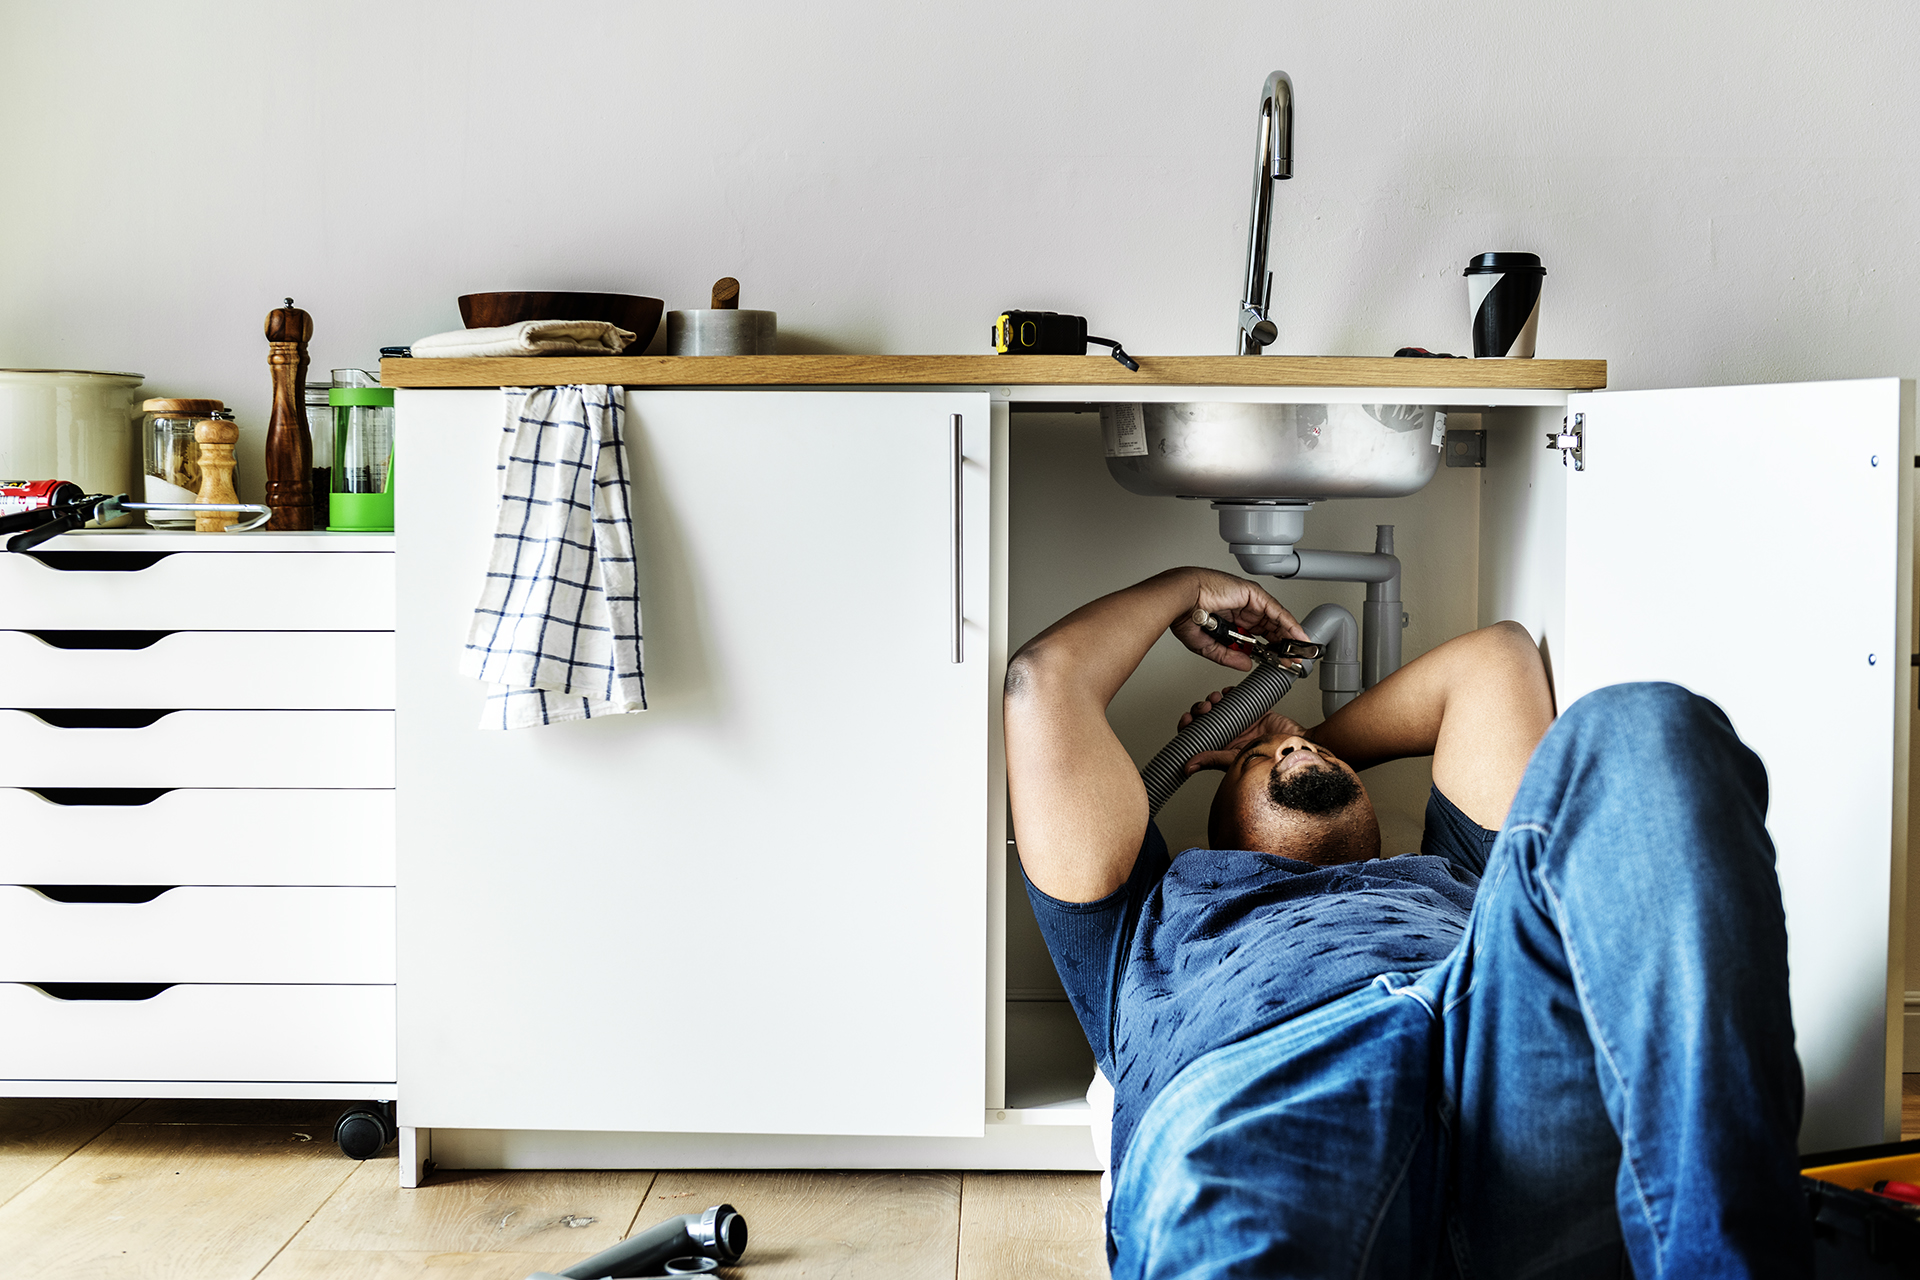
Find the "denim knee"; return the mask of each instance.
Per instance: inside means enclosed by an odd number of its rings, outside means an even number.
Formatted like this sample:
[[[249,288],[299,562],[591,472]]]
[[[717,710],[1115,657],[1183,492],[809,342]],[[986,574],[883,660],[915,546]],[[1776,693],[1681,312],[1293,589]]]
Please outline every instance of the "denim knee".
[[[1561,715],[1556,727],[1565,726],[1571,732],[1641,731],[1653,727],[1725,733],[1731,726],[1716,704],[1670,682],[1638,682],[1610,685],[1584,695]]]
[[[1757,759],[1741,742],[1724,712],[1716,704],[1672,683],[1641,682],[1607,686],[1581,697],[1559,717],[1542,746],[1542,755],[1554,750],[1576,756],[1587,750],[1620,750],[1639,763],[1663,759],[1677,774],[1726,773],[1728,765],[1743,785],[1757,786],[1764,805],[1766,779]]]
[[[1742,743],[1725,714],[1712,702],[1672,683],[1646,682],[1603,687],[1579,699],[1556,722],[1536,752],[1516,801],[1516,812],[1538,821],[1550,815],[1589,822],[1608,814],[1652,821],[1656,814],[1676,831],[1704,822],[1762,829],[1768,798],[1767,774],[1758,757]]]

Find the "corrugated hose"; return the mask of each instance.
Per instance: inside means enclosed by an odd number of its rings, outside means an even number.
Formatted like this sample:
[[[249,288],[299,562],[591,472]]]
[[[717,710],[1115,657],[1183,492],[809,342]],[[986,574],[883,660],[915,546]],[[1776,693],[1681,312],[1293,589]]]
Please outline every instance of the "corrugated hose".
[[[1186,726],[1140,770],[1148,796],[1150,817],[1156,814],[1188,778],[1183,768],[1196,754],[1221,749],[1267,712],[1290,688],[1294,677],[1274,666],[1258,662],[1248,676],[1228,691],[1215,707]]]

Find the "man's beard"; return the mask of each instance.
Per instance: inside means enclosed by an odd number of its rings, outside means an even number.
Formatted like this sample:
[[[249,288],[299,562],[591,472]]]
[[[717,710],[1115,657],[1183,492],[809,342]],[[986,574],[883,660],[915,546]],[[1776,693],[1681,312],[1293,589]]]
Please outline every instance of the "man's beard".
[[[1269,780],[1267,791],[1272,803],[1308,815],[1324,815],[1343,809],[1360,797],[1361,791],[1358,783],[1344,771],[1328,765],[1299,767],[1283,775],[1276,772]]]

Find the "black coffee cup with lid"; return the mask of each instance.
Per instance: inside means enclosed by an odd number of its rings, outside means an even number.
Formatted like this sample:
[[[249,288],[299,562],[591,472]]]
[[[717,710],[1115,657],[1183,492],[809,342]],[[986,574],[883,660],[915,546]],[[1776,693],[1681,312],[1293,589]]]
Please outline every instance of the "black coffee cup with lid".
[[[1482,358],[1530,358],[1534,357],[1542,286],[1546,271],[1537,254],[1507,251],[1483,253],[1470,261],[1463,274],[1467,277],[1474,357]]]

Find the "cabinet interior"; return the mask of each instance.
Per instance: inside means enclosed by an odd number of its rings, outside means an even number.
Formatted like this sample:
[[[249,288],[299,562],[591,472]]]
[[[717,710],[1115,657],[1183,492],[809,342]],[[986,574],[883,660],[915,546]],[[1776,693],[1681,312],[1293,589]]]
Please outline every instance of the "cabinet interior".
[[[1122,489],[1107,473],[1098,414],[1020,405],[1011,417],[1007,545],[1007,653],[1080,604],[1173,566],[1194,565],[1240,573],[1205,502],[1137,496]],[[1376,523],[1392,523],[1404,572],[1404,661],[1485,622],[1541,609],[1528,567],[1482,541],[1483,504],[1494,509],[1493,533],[1512,521],[1512,506],[1534,503],[1529,475],[1558,455],[1537,460],[1519,450],[1533,442],[1536,420],[1558,425],[1559,409],[1511,408],[1453,413],[1450,426],[1488,430],[1489,468],[1442,467],[1424,489],[1405,498],[1336,500],[1316,505],[1307,518],[1306,546],[1370,551]],[[1006,881],[1005,1106],[1050,1106],[1081,1097],[1091,1077],[1093,1060],[1032,916],[1017,859],[1017,836],[1010,827]],[[1167,741],[1187,704],[1235,679],[1164,635],[1113,702],[1109,717],[1135,760],[1144,762]],[[1418,848],[1431,774],[1426,760],[1410,760],[1376,768],[1364,777],[1380,816],[1384,848],[1401,852]],[[1190,781],[1158,816],[1171,850],[1204,845],[1214,779],[1210,774]],[[1264,582],[1297,617],[1328,600],[1360,612],[1361,584]],[[1321,719],[1319,685],[1312,677],[1295,685],[1279,707],[1308,725]],[[1529,558],[1553,554],[1535,530]],[[1539,619],[1521,616],[1539,635]],[[1493,571],[1483,583],[1483,558]]]

